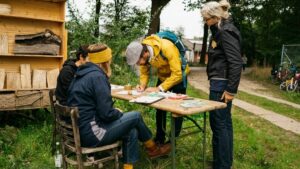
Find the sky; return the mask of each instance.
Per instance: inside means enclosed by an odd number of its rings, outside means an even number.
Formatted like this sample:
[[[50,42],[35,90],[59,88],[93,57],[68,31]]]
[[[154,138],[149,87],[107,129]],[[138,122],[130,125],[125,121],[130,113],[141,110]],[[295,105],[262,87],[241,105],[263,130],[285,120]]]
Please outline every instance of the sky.
[[[194,36],[198,37],[202,37],[203,27],[202,20],[200,14],[200,9],[197,9],[193,11],[184,11],[184,6],[181,1],[182,0],[171,0],[168,5],[164,8],[161,14],[161,28],[165,28],[169,27],[170,29],[175,30],[181,25],[184,29],[184,35],[188,38],[193,38]]]
[[[182,0],[171,0],[168,5],[164,8],[161,14],[161,26],[162,30],[167,28],[171,30],[175,30],[180,27],[180,26],[184,28],[184,34],[186,38],[201,37],[203,36],[202,29],[203,26],[202,21],[200,14],[200,9],[197,9],[193,11],[184,11],[184,5],[182,4]],[[150,0],[130,0],[131,4],[139,6],[144,9],[148,7],[150,8],[151,2]],[[83,12],[87,7],[88,5],[86,4],[87,0],[74,0],[76,4],[79,9],[79,11]]]

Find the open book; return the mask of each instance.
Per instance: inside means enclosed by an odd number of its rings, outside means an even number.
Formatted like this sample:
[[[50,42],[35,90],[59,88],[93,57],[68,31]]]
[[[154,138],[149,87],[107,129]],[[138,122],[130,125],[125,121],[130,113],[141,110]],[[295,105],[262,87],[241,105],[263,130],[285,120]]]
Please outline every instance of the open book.
[[[158,101],[164,99],[164,97],[160,96],[143,96],[130,100],[130,102],[139,103],[150,104]]]

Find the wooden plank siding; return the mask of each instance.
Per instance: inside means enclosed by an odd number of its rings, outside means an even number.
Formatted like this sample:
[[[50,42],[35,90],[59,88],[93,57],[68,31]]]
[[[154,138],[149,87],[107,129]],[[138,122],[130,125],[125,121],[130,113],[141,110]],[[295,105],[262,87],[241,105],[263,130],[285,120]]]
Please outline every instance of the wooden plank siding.
[[[57,58],[39,57],[38,58],[32,57],[13,57],[15,56],[1,57],[0,55],[0,68],[6,69],[5,70],[5,72],[20,72],[20,65],[23,64],[30,64],[31,68],[31,70],[36,69],[41,69],[46,70],[48,71],[53,69],[60,68],[61,58]]]
[[[45,27],[51,30],[56,34],[62,38],[64,33],[64,31],[60,28],[62,25],[62,23],[55,22],[51,22],[36,20],[21,20],[17,18],[2,18],[0,15],[0,32],[6,32],[8,35],[8,50],[12,55],[15,44],[15,35],[18,34],[32,34],[45,31]]]
[[[40,18],[48,20],[64,20],[64,12],[63,15],[61,9],[62,3],[53,3],[45,1],[27,0],[0,0],[0,3],[5,4],[9,4],[11,7],[11,11],[10,15],[17,16],[22,16],[31,17],[36,19]]]
[[[52,69],[54,70],[47,71],[47,87],[50,88],[56,88],[57,82],[57,78],[59,74],[59,70],[58,68],[56,69]]]
[[[8,54],[0,54],[0,68],[5,69],[6,72],[20,72],[19,68],[20,64],[30,64],[32,69],[38,69],[51,70],[57,68],[61,68],[63,62],[67,57],[67,33],[64,22],[65,18],[65,0],[0,0],[0,4],[7,4],[11,6],[11,14],[0,14],[0,33],[8,35]],[[44,29],[49,29],[52,31],[62,39],[62,43],[59,55],[52,58],[48,55],[42,56],[27,56],[23,58],[20,56],[14,57],[13,50],[15,46],[15,34],[33,34],[46,31]]]
[[[8,35],[5,33],[1,34],[0,35],[0,54],[8,54]]]
[[[30,89],[31,87],[31,71],[30,64],[22,64],[20,65],[21,79],[21,85],[22,89]]]
[[[42,108],[48,107],[50,103],[49,98],[49,87],[47,87],[47,71],[49,71],[49,83],[51,87],[55,86],[55,78],[59,68],[61,68],[64,61],[67,57],[67,32],[65,29],[65,16],[66,0],[0,0],[0,4],[10,6],[10,11],[0,13],[0,34],[7,36],[7,45],[2,48],[8,46],[8,53],[6,52],[0,53],[0,111],[5,110],[18,110]],[[34,34],[45,31],[45,29],[49,29],[61,38],[62,42],[58,55],[27,55],[25,54],[17,55],[13,53],[15,45],[15,35]],[[28,84],[30,81],[31,76],[31,85]],[[37,91],[39,94],[34,95]],[[22,71],[20,67],[22,64]]]
[[[6,73],[6,85],[7,89],[15,89],[13,90],[21,89],[21,78],[20,73],[12,72],[8,72],[10,73]]]
[[[46,80],[47,76],[47,72],[44,70],[39,70],[35,69],[34,71],[33,69],[33,75],[32,86],[34,89],[45,88],[46,88],[47,84]]]
[[[5,78],[5,69],[0,69],[0,90],[4,88]]]

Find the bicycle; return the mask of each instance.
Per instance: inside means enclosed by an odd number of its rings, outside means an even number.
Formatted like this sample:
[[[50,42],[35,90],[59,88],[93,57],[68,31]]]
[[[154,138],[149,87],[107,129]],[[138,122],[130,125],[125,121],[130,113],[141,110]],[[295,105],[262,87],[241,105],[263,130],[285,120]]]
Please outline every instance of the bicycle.
[[[295,75],[297,72],[297,67],[293,64],[291,62],[287,68],[282,67],[281,69],[282,70],[278,72],[278,76],[280,80],[281,78],[281,82],[279,87],[281,90],[285,90],[290,91],[288,90],[293,89],[294,86],[290,86],[290,89],[288,89],[288,86],[293,84],[294,83],[294,79],[293,79]]]
[[[297,88],[299,92],[299,86],[300,88],[299,84],[300,78],[300,73],[296,72],[298,73],[295,73],[295,76],[291,78],[290,83],[286,86],[286,90],[289,91],[296,91]]]

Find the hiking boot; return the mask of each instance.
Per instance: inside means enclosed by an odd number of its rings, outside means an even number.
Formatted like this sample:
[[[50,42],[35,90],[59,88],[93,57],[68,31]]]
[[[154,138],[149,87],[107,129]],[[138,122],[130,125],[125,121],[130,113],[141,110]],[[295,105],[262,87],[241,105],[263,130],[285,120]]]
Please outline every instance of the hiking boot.
[[[154,159],[159,157],[169,155],[171,151],[171,144],[164,144],[160,146],[154,146],[156,147],[152,149],[147,151],[147,153],[150,158],[150,159]]]

